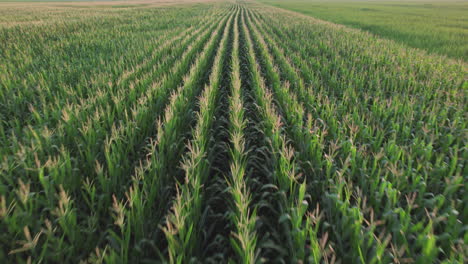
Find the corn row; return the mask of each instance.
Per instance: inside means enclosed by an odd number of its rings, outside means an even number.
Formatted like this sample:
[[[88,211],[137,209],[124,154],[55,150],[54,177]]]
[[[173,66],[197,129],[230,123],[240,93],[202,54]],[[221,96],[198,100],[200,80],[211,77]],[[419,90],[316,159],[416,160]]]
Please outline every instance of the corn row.
[[[188,152],[182,161],[182,167],[185,173],[185,180],[177,185],[177,193],[172,210],[167,217],[166,226],[163,230],[168,243],[169,259],[171,263],[186,263],[197,251],[200,246],[196,243],[199,239],[199,233],[202,210],[203,192],[203,186],[206,182],[209,171],[212,158],[210,151],[210,130],[212,126],[215,109],[221,81],[223,64],[226,53],[229,32],[232,24],[233,16],[230,16],[226,26],[218,49],[214,60],[208,86],[207,84],[199,100],[200,109],[197,118],[197,124],[193,130],[193,137],[188,146]]]
[[[274,166],[275,183],[283,194],[284,199],[282,202],[281,215],[279,222],[284,226],[288,233],[288,244],[289,256],[293,262],[300,260],[304,261],[306,256],[305,250],[306,246],[306,242],[309,237],[308,230],[313,229],[307,227],[310,223],[305,216],[308,207],[305,198],[305,194],[306,182],[299,183],[295,163],[293,159],[294,150],[286,144],[286,140],[282,132],[282,124],[281,119],[273,105],[272,94],[266,88],[264,79],[261,75],[257,57],[255,53],[250,31],[247,26],[245,17],[243,12],[242,17],[242,27],[246,37],[247,45],[249,48],[249,57],[251,71],[253,75],[253,82],[254,91],[261,114],[265,122],[263,131],[272,144],[272,151],[275,155],[274,160]]]
[[[232,68],[231,77],[231,92],[229,113],[230,125],[229,129],[231,145],[230,154],[231,161],[230,166],[230,178],[228,182],[230,192],[233,198],[232,206],[233,208],[232,222],[236,229],[232,234],[231,243],[237,255],[238,259],[241,263],[255,263],[257,256],[257,250],[256,246],[257,240],[257,236],[255,232],[256,210],[250,210],[251,199],[247,185],[248,180],[245,176],[248,156],[246,152],[245,145],[244,131],[246,124],[243,107],[241,89],[242,83],[240,75],[239,44],[239,30],[238,26],[239,14],[236,17],[234,23],[234,30],[233,47],[231,59]]]

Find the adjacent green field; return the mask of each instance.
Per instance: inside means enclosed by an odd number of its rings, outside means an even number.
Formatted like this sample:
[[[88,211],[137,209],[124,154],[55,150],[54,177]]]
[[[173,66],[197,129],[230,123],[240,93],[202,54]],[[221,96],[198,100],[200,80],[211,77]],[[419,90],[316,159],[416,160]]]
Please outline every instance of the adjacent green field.
[[[330,1],[320,0],[259,0],[263,2],[275,6],[295,11],[321,19],[358,28],[412,47],[424,49],[430,52],[448,56],[452,58],[468,61],[468,1],[458,1],[454,0],[442,1],[381,1],[335,0]]]
[[[0,4],[0,263],[301,263],[465,263],[468,250],[468,193],[467,68],[463,62],[409,48],[364,32],[257,3],[240,1],[218,2],[184,0],[177,3],[143,1],[139,3],[74,3]]]

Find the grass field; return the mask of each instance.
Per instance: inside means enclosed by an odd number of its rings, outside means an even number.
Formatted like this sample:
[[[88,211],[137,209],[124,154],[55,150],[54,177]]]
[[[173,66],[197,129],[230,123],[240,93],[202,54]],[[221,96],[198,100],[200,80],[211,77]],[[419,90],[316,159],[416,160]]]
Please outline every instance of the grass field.
[[[188,0],[180,2],[146,1],[136,2],[0,3],[0,263],[262,263],[465,263],[468,250],[468,197],[467,68],[464,62],[410,48],[365,32],[250,1],[205,1]]]
[[[259,0],[262,2],[283,8],[295,11],[321,19],[361,29],[415,48],[420,48],[430,52],[448,56],[452,58],[468,61],[468,1],[447,0],[443,1],[423,1],[419,0],[405,1],[387,1],[333,0],[329,1],[321,0]]]

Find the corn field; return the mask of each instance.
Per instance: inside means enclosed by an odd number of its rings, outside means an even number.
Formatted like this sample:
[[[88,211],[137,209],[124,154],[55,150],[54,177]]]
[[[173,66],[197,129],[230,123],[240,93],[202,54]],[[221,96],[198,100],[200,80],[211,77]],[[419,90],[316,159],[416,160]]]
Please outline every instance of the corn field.
[[[372,34],[249,1],[225,2],[190,2],[178,5],[76,8],[66,7],[38,7],[38,12],[26,7],[0,10],[0,92],[0,263],[370,263],[466,263],[468,252],[468,152],[467,111],[468,72],[466,64],[379,38]]]

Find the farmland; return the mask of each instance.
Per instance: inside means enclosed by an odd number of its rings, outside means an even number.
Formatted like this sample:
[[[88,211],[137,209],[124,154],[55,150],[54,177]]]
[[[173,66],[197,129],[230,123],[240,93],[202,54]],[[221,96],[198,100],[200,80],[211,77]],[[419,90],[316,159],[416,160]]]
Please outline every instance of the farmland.
[[[385,1],[353,0],[291,0],[287,1],[277,0],[259,0],[262,2],[308,15],[321,19],[361,29],[411,47],[423,49],[436,54],[446,55],[452,58],[468,61],[468,2],[453,0],[412,0],[408,1],[390,0]]]
[[[464,263],[468,253],[468,192],[467,67],[463,61],[408,47],[366,32],[251,1],[207,1],[186,0],[179,2],[158,1],[102,2],[1,3],[0,11],[0,263],[228,263]]]

